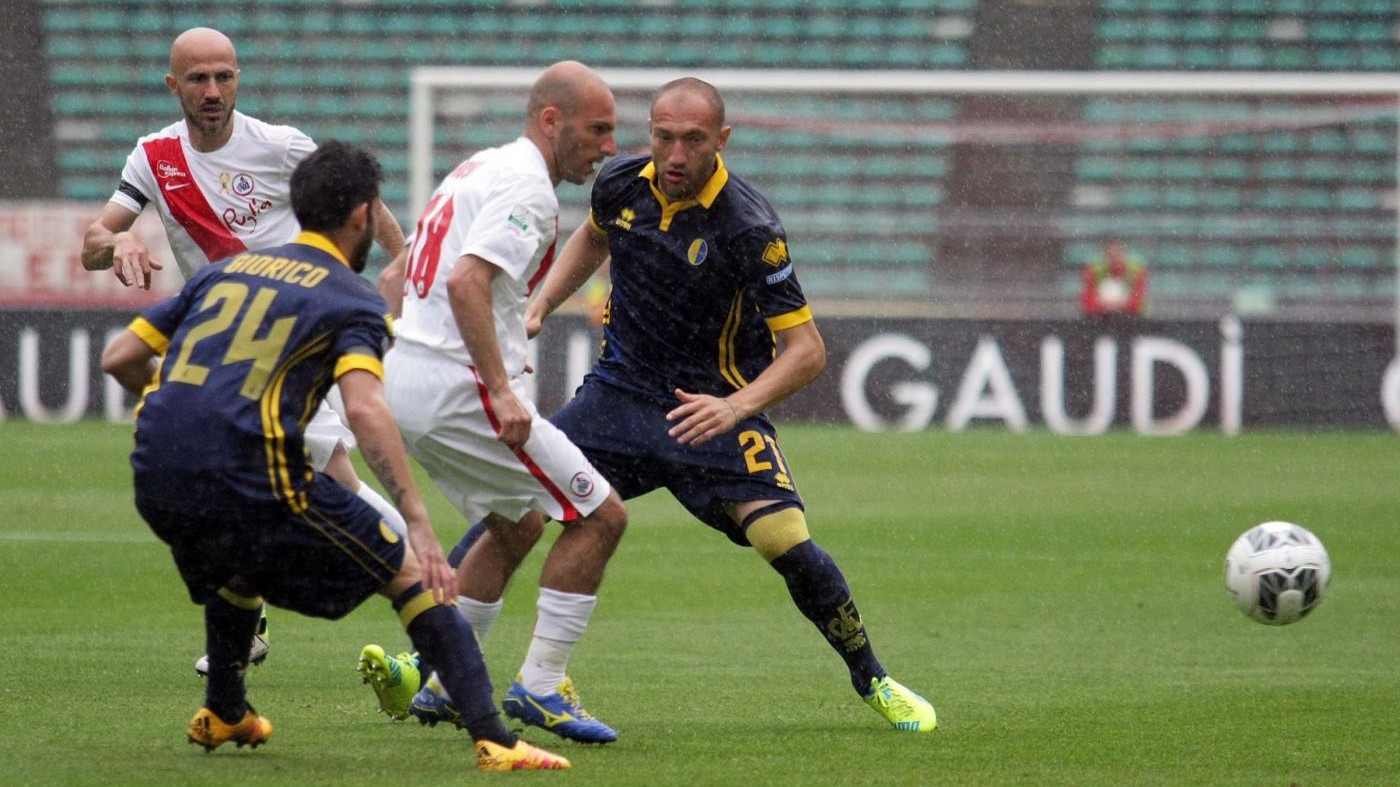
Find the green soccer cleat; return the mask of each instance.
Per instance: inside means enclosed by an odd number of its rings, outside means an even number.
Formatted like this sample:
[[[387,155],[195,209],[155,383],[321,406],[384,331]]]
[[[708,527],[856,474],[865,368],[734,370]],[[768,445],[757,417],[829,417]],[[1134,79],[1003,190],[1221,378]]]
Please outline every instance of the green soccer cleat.
[[[870,691],[864,698],[865,702],[884,717],[897,730],[909,732],[933,732],[937,725],[935,709],[926,699],[899,683],[889,676],[871,680]]]
[[[405,653],[391,657],[378,645],[370,644],[363,648],[358,661],[357,671],[361,673],[362,682],[370,684],[376,694],[381,712],[398,721],[408,717],[411,704],[420,684],[420,675],[415,654]]]

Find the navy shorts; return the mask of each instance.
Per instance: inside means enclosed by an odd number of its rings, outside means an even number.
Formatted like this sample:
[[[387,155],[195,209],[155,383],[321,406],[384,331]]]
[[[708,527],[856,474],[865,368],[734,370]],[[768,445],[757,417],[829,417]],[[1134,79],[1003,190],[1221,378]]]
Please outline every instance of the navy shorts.
[[[746,537],[725,511],[725,503],[761,500],[788,501],[802,505],[794,480],[776,440],[776,429],[763,414],[747,418],[735,429],[700,446],[680,444],[666,432],[672,426],[665,414],[681,403],[665,405],[589,377],[566,406],[549,419],[577,445],[625,500],[664,487],[693,515],[741,545],[750,545]]]
[[[194,603],[203,604],[235,576],[241,577],[270,604],[312,616],[334,619],[347,615],[397,575],[404,559],[405,546],[374,508],[334,480],[317,472],[308,494],[309,508],[297,514],[284,502],[249,500],[234,503],[221,496],[200,495],[181,501],[141,494],[142,482],[138,476],[136,507],[158,537],[167,544]],[[166,479],[152,483],[163,491],[181,487]]]

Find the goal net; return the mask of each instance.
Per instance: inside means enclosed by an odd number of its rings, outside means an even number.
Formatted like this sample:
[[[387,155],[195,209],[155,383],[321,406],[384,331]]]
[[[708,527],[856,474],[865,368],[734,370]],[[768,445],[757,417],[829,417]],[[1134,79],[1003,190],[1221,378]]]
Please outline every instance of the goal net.
[[[825,313],[1061,318],[1077,314],[1082,269],[1112,240],[1122,241],[1150,270],[1149,308],[1153,317],[1193,319],[1233,313],[1273,318],[1397,322],[1397,121],[1400,75],[1211,73],[713,71],[604,70],[618,98],[619,149],[645,151],[647,107],[653,90],[671,78],[693,74],[722,89],[734,134],[723,153],[730,168],[766,193],[782,217],[804,287]],[[438,179],[469,154],[519,135],[526,95],[537,69],[431,68],[413,71],[410,143],[411,200],[418,211]],[[563,186],[561,232],[570,232],[587,214],[587,188]]]

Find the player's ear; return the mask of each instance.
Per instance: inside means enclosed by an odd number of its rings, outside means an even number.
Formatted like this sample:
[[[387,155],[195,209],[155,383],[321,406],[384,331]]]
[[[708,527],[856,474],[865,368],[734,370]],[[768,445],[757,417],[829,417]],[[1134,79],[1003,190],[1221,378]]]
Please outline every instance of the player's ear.
[[[553,139],[557,133],[558,126],[562,123],[562,113],[557,107],[551,106],[547,106],[539,113],[539,123],[547,138]]]
[[[365,202],[355,207],[351,212],[347,218],[347,225],[357,233],[363,232],[366,227],[370,224],[373,215],[370,202]]]
[[[732,131],[733,126],[724,126],[720,131],[718,138],[718,144],[716,148],[717,152],[722,151],[727,142]]]
[[[173,74],[167,73],[164,78],[165,83],[169,92],[173,95],[178,96],[178,83]]]

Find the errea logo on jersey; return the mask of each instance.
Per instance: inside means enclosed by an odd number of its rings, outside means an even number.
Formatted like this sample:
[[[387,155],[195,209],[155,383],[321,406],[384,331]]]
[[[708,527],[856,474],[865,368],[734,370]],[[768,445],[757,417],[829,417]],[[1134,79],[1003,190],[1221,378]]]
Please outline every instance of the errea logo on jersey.
[[[788,261],[788,251],[784,238],[779,238],[770,242],[765,248],[762,254],[762,260],[773,267],[779,267]]]
[[[637,218],[634,209],[624,207],[620,212],[619,216],[613,221],[614,225],[619,227],[624,230],[631,230],[633,221]]]

